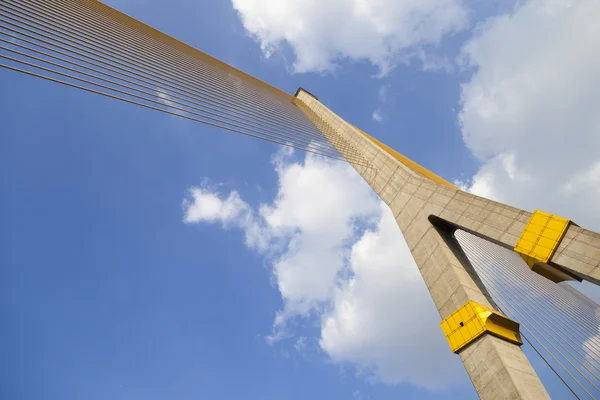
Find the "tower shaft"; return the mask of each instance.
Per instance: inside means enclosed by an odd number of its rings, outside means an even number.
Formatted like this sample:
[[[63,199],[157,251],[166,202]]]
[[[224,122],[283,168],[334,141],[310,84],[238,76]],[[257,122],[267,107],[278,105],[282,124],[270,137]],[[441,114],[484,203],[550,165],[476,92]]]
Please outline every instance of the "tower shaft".
[[[530,217],[529,213],[466,193],[428,171],[394,156],[383,147],[335,114],[307,92],[299,90],[296,103],[322,132],[328,137],[342,138],[343,145],[337,146],[341,154],[358,152],[369,166],[350,162],[356,170],[391,209],[419,269],[441,318],[445,320],[470,301],[493,310],[497,309],[494,302],[454,237],[452,232],[459,227],[510,244],[515,243]],[[519,345],[490,334],[483,334],[457,352],[461,359],[479,396],[483,399],[546,399],[550,397]]]

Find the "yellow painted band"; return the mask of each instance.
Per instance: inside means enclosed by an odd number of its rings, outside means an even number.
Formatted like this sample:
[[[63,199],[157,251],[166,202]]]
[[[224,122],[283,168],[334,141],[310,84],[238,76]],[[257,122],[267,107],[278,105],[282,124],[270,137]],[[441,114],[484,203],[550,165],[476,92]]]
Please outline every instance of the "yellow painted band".
[[[522,342],[519,331],[519,324],[511,320],[503,314],[477,303],[471,300],[447,318],[442,321],[440,325],[452,351],[456,353],[471,343],[484,334],[488,333],[512,343],[521,345]]]
[[[520,237],[514,249],[527,263],[532,268],[537,262],[548,263],[551,259],[563,238],[571,222],[570,220],[537,210],[532,215]]]

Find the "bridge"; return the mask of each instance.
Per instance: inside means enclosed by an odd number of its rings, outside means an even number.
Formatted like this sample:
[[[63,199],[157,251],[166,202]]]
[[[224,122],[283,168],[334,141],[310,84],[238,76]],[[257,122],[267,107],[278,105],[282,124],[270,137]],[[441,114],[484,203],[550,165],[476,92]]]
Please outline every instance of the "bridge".
[[[460,358],[479,396],[484,399],[541,399],[550,397],[521,347],[527,342],[577,398],[600,398],[600,316],[598,305],[564,282],[585,280],[600,285],[600,234],[587,230],[576,223],[546,211],[527,211],[489,200],[464,191],[339,117],[308,90],[300,88],[293,95],[282,91],[99,2],[90,0],[1,0],[0,5],[0,66],[10,70],[254,138],[349,163],[391,209],[440,315],[440,327],[452,351]]]

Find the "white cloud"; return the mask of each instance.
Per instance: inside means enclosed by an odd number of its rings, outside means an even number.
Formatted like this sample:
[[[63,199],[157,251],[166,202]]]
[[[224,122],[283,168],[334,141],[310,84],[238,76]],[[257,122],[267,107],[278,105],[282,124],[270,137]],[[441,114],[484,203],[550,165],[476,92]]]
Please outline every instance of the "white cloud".
[[[206,188],[193,188],[189,194],[192,200],[184,199],[184,206],[186,210],[184,218],[184,222],[199,222],[203,221],[210,222],[220,221],[226,224],[234,220],[239,221],[242,216],[248,217],[249,207],[239,196],[237,192],[231,192],[227,199],[221,200],[217,195]]]
[[[336,61],[345,58],[356,60],[366,60],[380,68],[380,73],[385,73],[399,61],[412,57],[422,59],[422,47],[430,45],[436,45],[444,35],[464,29],[468,21],[468,13],[461,0],[330,0],[326,1],[312,0],[293,1],[273,0],[232,0],[233,7],[238,13],[246,30],[259,41],[264,54],[268,57],[286,44],[292,47],[296,57],[294,68],[295,72],[321,72],[334,70]]]
[[[315,157],[307,157],[305,164],[291,163],[280,163],[277,168],[279,176],[279,190],[273,205],[261,205],[260,214],[270,229],[285,232],[289,242],[286,250],[273,264],[274,273],[285,304],[284,314],[286,317],[296,315],[306,315],[330,298],[338,273],[342,270],[346,253],[344,241],[350,239],[354,232],[353,220],[360,217],[367,218],[373,216],[377,211],[377,203],[370,190],[356,173],[343,163],[331,163]]]
[[[237,192],[233,191],[223,200],[216,189],[205,184],[200,187],[193,188],[189,191],[188,198],[184,199],[183,203],[184,213],[184,222],[189,223],[194,223],[207,222],[211,223],[220,222],[225,229],[233,226],[238,227],[245,232],[245,244],[249,247],[261,253],[267,252],[270,246],[276,249],[276,243],[269,243],[274,241],[274,231],[265,229],[264,224],[260,223],[251,207],[246,202],[242,200]]]
[[[370,378],[389,383],[397,383],[408,380],[417,385],[428,387],[442,386],[462,375],[458,357],[453,357],[444,338],[440,333],[439,316],[402,235],[389,208],[381,201],[381,216],[376,229],[367,232],[353,245],[350,260],[351,278],[343,282],[336,290],[330,311],[323,315],[321,346],[336,362],[347,362],[360,366]]]
[[[300,336],[296,341],[293,346],[299,353],[303,353],[305,351],[307,344],[307,340],[305,336]]]
[[[378,109],[372,113],[372,119],[376,121],[377,122],[382,122],[383,120],[383,116],[381,115],[381,111]]]
[[[597,110],[600,103],[600,3],[595,0],[530,0],[524,2],[510,14],[491,19],[479,27],[476,35],[463,48],[464,63],[476,70],[469,81],[462,86],[462,107],[460,118],[464,140],[469,148],[484,164],[472,181],[471,191],[530,210],[541,209],[571,218],[583,226],[596,230],[600,229],[600,214],[597,209],[600,202],[600,114]]]
[[[593,196],[600,196],[600,161],[599,161],[587,170],[575,173],[561,188],[561,192],[567,197],[571,197],[575,195],[589,193]]]
[[[450,351],[439,327],[439,316],[390,211],[355,172],[346,164],[328,161],[308,155],[303,163],[292,162],[288,154],[274,158],[279,180],[278,194],[272,204],[263,204],[254,210],[234,191],[225,197],[212,188],[194,188],[184,203],[184,221],[221,223],[224,227],[237,226],[245,231],[247,246],[266,255],[272,266],[273,278],[283,300],[283,309],[277,313],[269,341],[273,343],[295,335],[293,321],[320,325],[320,335],[311,339],[304,334],[293,342],[293,347],[302,353],[310,340],[316,340],[333,363],[354,365],[360,374],[370,380],[394,384],[407,381],[428,388],[443,386],[455,381],[464,375],[458,359]],[[436,380],[430,379],[432,372],[436,374]]]
[[[317,157],[307,157],[304,164],[289,162],[290,153],[286,150],[280,153],[274,160],[279,179],[279,190],[273,204],[262,204],[256,212],[233,191],[223,200],[213,188],[192,188],[189,198],[184,201],[184,222],[221,222],[224,227],[236,225],[245,231],[248,246],[270,257],[273,262],[273,273],[284,302],[284,308],[276,320],[275,327],[283,326],[288,319],[299,315],[308,316],[311,311],[320,307],[330,298],[338,275],[342,269],[348,251],[344,245],[346,240],[351,239],[354,233],[354,220],[358,218],[372,219],[378,212],[378,204],[370,189],[349,166],[338,162],[332,163]]]

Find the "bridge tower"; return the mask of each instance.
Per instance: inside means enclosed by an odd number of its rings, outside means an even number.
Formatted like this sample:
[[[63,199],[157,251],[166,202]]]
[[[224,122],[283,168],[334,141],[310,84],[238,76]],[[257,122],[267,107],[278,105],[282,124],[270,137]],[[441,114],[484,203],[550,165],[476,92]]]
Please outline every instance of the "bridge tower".
[[[555,282],[570,280],[587,280],[598,284],[600,276],[600,235],[586,230],[563,218],[538,211],[531,213],[465,192],[348,123],[326,107],[312,94],[301,88],[296,92],[295,103],[334,145],[342,155],[359,153],[364,163],[355,163],[356,156],[347,160],[390,208],[415,260],[442,320],[441,326],[452,350],[460,357],[479,396],[483,399],[543,399],[549,396],[520,346],[519,325],[499,312],[496,305],[454,237],[454,231],[460,229],[518,252],[532,270]]]

